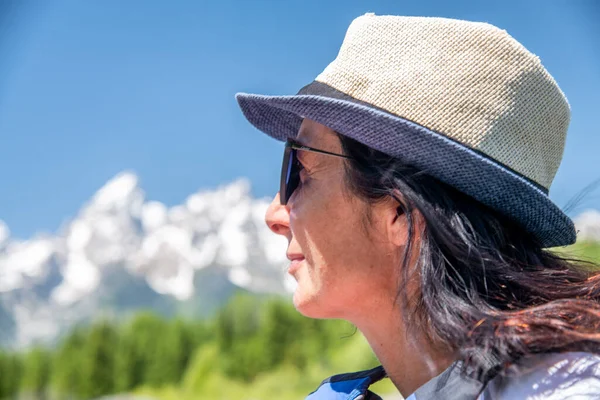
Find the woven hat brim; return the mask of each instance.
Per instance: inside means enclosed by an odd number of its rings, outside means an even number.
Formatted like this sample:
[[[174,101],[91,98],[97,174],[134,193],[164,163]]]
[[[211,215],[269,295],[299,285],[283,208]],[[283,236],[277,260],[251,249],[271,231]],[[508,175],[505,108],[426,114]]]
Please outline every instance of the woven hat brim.
[[[543,190],[511,170],[463,145],[429,129],[405,119],[373,107],[349,101],[317,95],[270,96],[242,93],[237,93],[236,98],[243,113],[250,123],[273,138],[283,141],[296,137],[303,118],[308,118],[375,149],[397,158],[420,169],[512,219],[536,236],[544,247],[564,246],[576,242],[576,233],[573,221],[554,204]]]

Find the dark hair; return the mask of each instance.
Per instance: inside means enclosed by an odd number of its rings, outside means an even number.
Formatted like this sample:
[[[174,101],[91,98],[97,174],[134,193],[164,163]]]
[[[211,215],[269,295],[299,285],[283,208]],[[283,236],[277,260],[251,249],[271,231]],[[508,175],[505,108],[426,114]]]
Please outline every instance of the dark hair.
[[[417,271],[419,278],[418,293],[410,296],[401,288],[398,295],[405,308],[404,317],[417,334],[424,334],[431,343],[451,350],[462,363],[462,372],[485,383],[497,375],[507,373],[527,356],[540,353],[572,351],[600,352],[600,275],[591,263],[567,258],[554,251],[544,249],[536,238],[514,222],[477,201],[427,174],[345,136],[339,135],[344,152],[353,158],[346,163],[346,184],[352,192],[371,203],[386,199],[399,193],[401,216],[406,217],[409,227],[408,246],[404,249],[403,282],[410,280],[409,253],[418,245]],[[424,222],[419,242],[415,243],[413,212],[415,208],[422,215]]]

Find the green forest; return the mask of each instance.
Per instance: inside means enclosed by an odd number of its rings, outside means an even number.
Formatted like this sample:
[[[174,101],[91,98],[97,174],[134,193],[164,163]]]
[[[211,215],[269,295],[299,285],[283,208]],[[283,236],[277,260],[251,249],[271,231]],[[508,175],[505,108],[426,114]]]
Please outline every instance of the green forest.
[[[103,319],[90,325],[77,327],[54,347],[33,347],[23,352],[3,351],[0,355],[0,399],[56,399],[85,400],[116,393],[130,392],[144,394],[160,399],[266,399],[276,395],[281,399],[302,398],[316,388],[323,379],[330,375],[375,366],[377,362],[359,332],[347,322],[308,319],[299,314],[287,299],[260,297],[248,294],[238,294],[212,318],[202,321],[193,321],[177,318],[169,319],[147,312],[139,313],[123,324]]]
[[[322,380],[330,375],[373,367],[378,363],[362,335],[349,323],[337,320],[316,320],[307,318],[298,313],[287,298],[259,296],[240,292],[210,318],[199,320],[168,318],[148,312],[141,312],[124,321],[101,319],[92,324],[77,326],[57,344],[45,347],[39,346],[20,351],[0,350],[0,399],[85,400],[116,393],[137,393],[161,400],[216,399],[231,400],[294,399],[303,398],[317,387]],[[600,261],[600,244],[579,244],[562,250],[571,256]],[[374,390],[382,395],[395,391],[388,379],[374,386]]]

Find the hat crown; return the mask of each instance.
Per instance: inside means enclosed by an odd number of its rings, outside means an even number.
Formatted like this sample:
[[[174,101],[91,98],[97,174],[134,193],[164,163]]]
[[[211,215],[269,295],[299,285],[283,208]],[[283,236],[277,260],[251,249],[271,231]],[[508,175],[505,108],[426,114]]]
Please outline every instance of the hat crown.
[[[566,98],[555,81],[542,65],[539,59],[503,30],[489,24],[441,18],[365,15],[353,20],[336,59],[315,80],[359,100],[416,123],[446,136],[501,163],[547,190],[551,184],[561,161],[570,117],[570,109]]]

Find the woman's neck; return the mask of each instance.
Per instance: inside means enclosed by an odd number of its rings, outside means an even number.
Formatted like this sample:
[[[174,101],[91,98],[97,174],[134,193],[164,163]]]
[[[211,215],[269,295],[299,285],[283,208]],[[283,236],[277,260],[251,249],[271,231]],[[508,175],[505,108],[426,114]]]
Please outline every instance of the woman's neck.
[[[363,334],[394,385],[404,397],[407,397],[428,381],[441,373],[451,365],[454,360],[450,352],[443,352],[435,349],[427,343],[424,337],[414,338],[408,333],[402,317],[401,311],[397,306],[386,308],[378,307],[376,313],[372,313],[360,321],[352,321]]]

